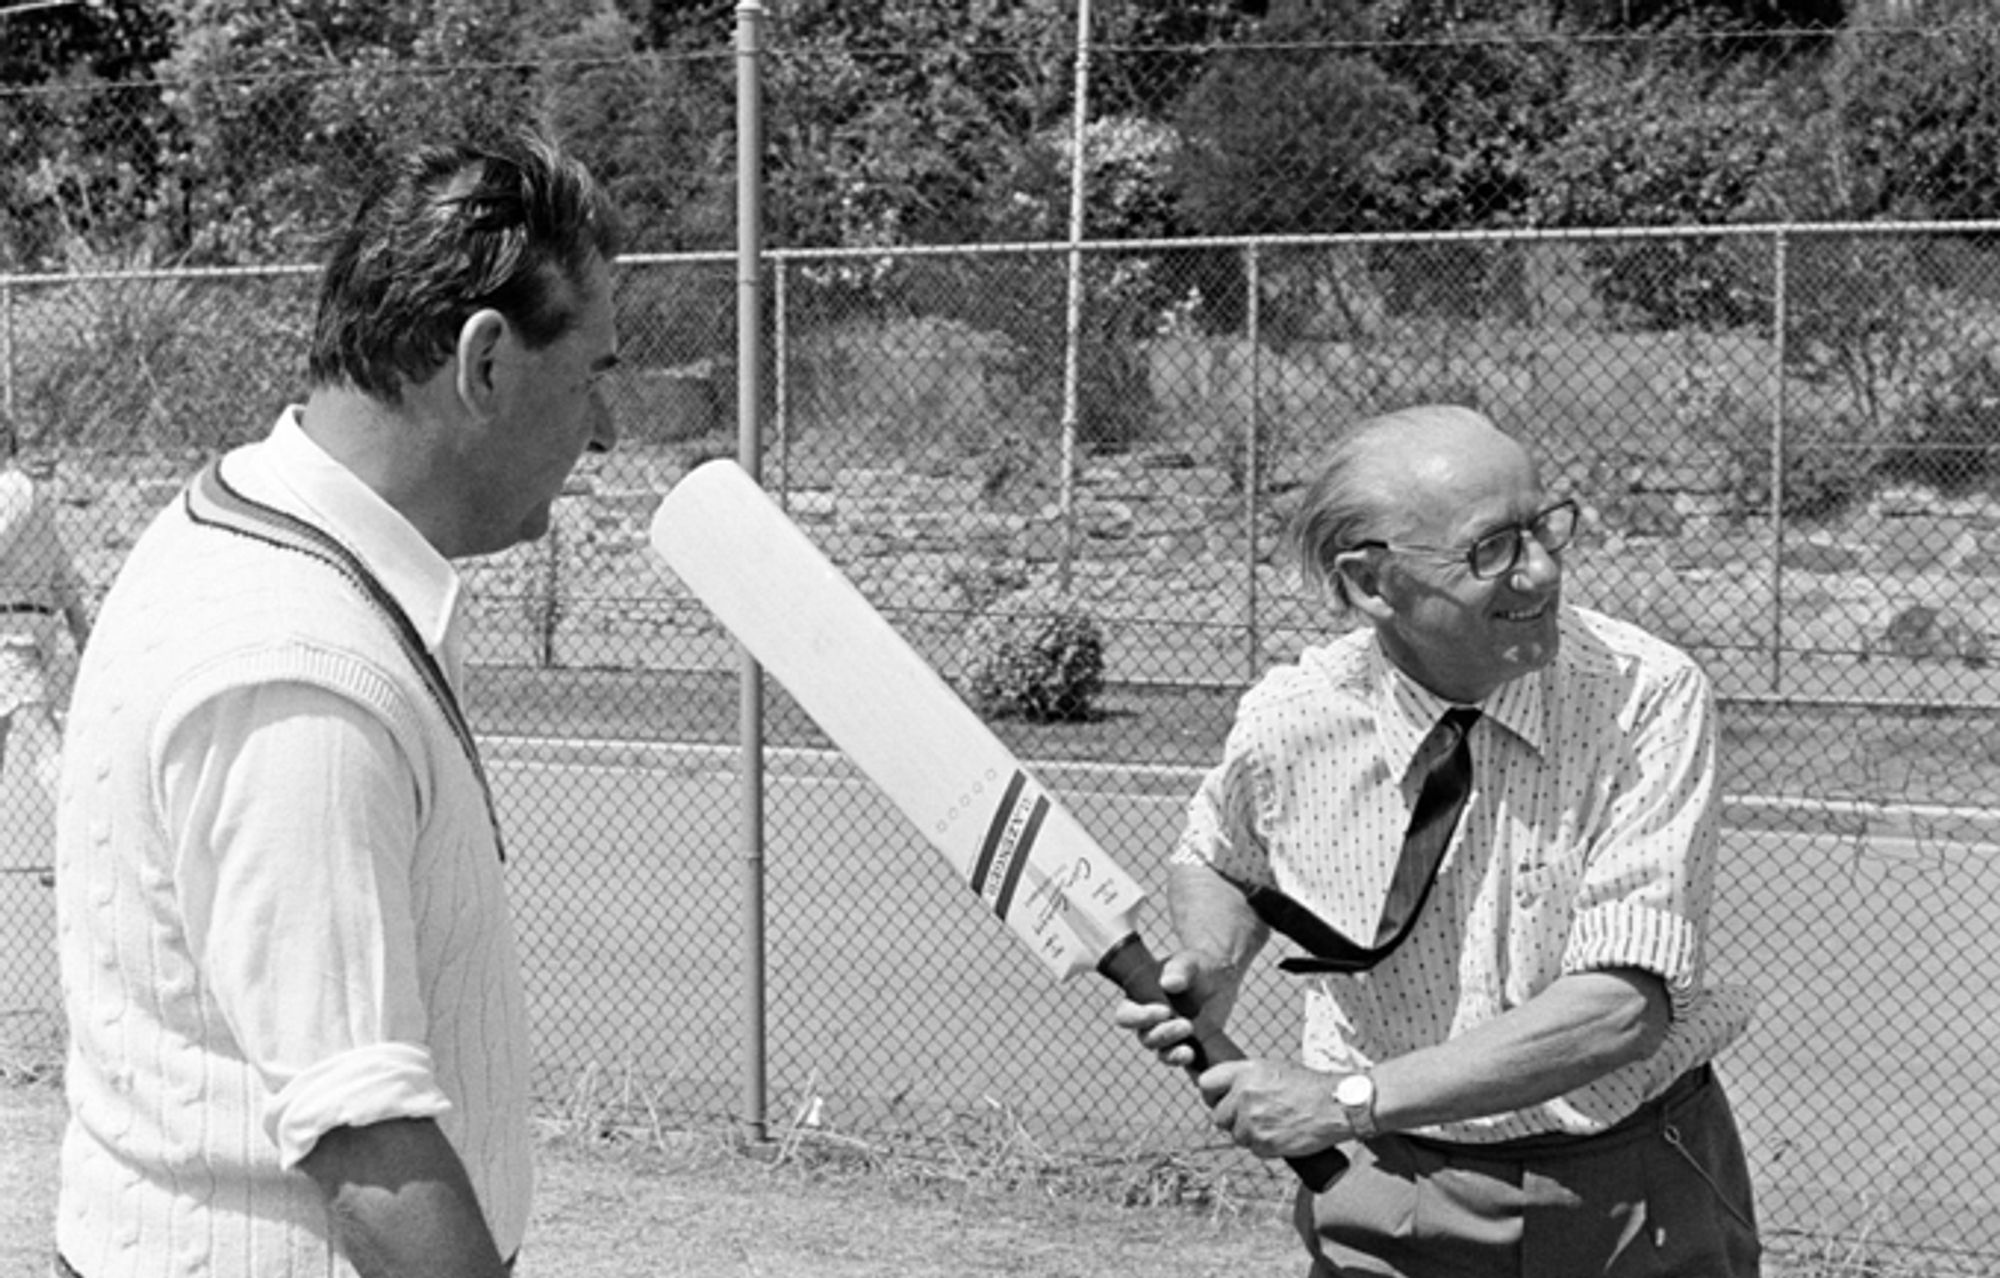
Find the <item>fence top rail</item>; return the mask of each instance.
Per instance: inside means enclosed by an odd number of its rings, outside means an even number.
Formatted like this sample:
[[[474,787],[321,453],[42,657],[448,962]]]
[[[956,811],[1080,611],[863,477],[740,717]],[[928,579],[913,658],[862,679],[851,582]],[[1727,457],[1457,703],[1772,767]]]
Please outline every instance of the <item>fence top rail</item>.
[[[0,271],[0,288],[73,285],[78,283],[183,280],[211,280],[231,278],[272,278],[315,275],[322,269],[320,265],[291,263],[240,266],[171,267],[63,272],[15,273]]]
[[[1945,221],[1813,222],[1748,223],[1739,225],[1576,228],[1497,228],[1453,231],[1401,232],[1394,231],[1108,240],[975,242],[929,245],[846,247],[764,247],[760,257],[774,263],[977,255],[1152,252],[1195,249],[1324,248],[1348,246],[1411,245],[1466,243],[1550,243],[1658,239],[1785,239],[1840,236],[1947,235],[2000,235],[2000,219]],[[311,262],[282,264],[23,273],[0,272],[0,288],[66,285],[82,282],[276,277],[316,274],[322,267]],[[732,249],[691,252],[621,254],[617,261],[624,266],[727,264],[739,260]]]
[[[1059,254],[1080,250],[1094,252],[1152,252],[1200,248],[1245,249],[1468,243],[1547,243],[1658,239],[1772,239],[1849,236],[2000,234],[2000,219],[1946,221],[1747,223],[1742,225],[1578,228],[1494,228],[1456,231],[1402,232],[1397,231],[1140,239],[971,243],[882,247],[767,248],[763,256],[777,262],[964,255],[969,254]],[[631,264],[689,260],[687,255],[629,254],[619,260]]]

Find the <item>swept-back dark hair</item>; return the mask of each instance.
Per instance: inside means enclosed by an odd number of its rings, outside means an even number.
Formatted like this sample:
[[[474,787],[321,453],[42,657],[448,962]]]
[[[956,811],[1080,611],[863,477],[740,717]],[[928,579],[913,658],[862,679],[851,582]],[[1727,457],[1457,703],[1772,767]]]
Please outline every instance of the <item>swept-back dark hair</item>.
[[[522,133],[498,145],[429,146],[394,160],[372,183],[357,210],[335,239],[322,278],[308,368],[313,387],[346,384],[391,404],[399,400],[403,383],[427,379],[451,357],[464,320],[483,308],[497,309],[516,325],[531,348],[544,346],[565,334],[578,318],[578,292],[593,254],[609,260],[620,250],[621,230],[610,200],[585,168],[541,134]]]

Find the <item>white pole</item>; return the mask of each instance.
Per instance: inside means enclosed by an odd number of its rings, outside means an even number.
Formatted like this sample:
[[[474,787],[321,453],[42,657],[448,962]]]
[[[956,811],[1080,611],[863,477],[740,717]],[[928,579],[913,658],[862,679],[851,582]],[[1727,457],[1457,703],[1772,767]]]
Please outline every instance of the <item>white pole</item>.
[[[759,83],[762,8],[757,0],[741,0],[737,7],[737,322],[739,461],[753,478],[760,478],[761,194],[762,137]],[[743,834],[742,911],[744,930],[745,1001],[743,1006],[745,1041],[744,1110],[754,1141],[767,1140],[766,983],[764,908],[765,871],[762,674],[756,659],[739,646],[739,738],[742,768],[740,807]]]
[[[1088,95],[1090,36],[1090,0],[1078,0],[1072,130],[1072,168],[1069,219],[1069,251],[1065,341],[1065,360],[1061,433],[1060,494],[1061,549],[1058,564],[1058,584],[1065,593],[1070,587],[1075,528],[1076,449],[1079,420],[1080,353],[1083,298],[1082,275],[1086,177],[1085,149]]]

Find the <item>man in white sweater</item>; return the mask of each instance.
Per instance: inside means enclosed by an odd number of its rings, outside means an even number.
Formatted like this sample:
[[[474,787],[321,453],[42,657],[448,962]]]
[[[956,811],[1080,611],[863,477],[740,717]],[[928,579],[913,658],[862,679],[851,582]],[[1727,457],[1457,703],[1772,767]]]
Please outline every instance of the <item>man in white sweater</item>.
[[[494,148],[431,148],[398,160],[380,177],[337,242],[321,286],[305,404],[286,409],[267,438],[225,455],[154,519],[106,598],[74,691],[58,811],[58,925],[70,1045],[55,1272],[85,1277],[500,1276],[520,1248],[529,1209],[528,1054],[518,962],[504,891],[504,849],[479,755],[458,704],[465,634],[456,557],[487,554],[546,532],[551,504],[580,455],[615,442],[597,382],[617,360],[609,264],[618,249],[615,213],[589,174],[543,138],[525,137]]]

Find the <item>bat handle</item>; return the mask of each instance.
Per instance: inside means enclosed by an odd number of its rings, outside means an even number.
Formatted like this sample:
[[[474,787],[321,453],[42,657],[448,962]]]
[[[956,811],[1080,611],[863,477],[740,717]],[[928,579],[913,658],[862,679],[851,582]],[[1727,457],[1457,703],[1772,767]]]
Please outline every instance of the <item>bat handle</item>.
[[[1245,1059],[1245,1053],[1218,1027],[1201,1025],[1196,1019],[1200,1007],[1184,994],[1168,995],[1158,983],[1162,965],[1136,933],[1126,935],[1098,964],[1098,971],[1119,986],[1134,1003],[1165,1004],[1195,1025],[1195,1034],[1187,1041],[1195,1056],[1186,1071],[1196,1078],[1211,1065]],[[1315,1153],[1286,1160],[1305,1185],[1315,1193],[1323,1192],[1348,1165],[1347,1160],[1336,1148],[1330,1147]]]

